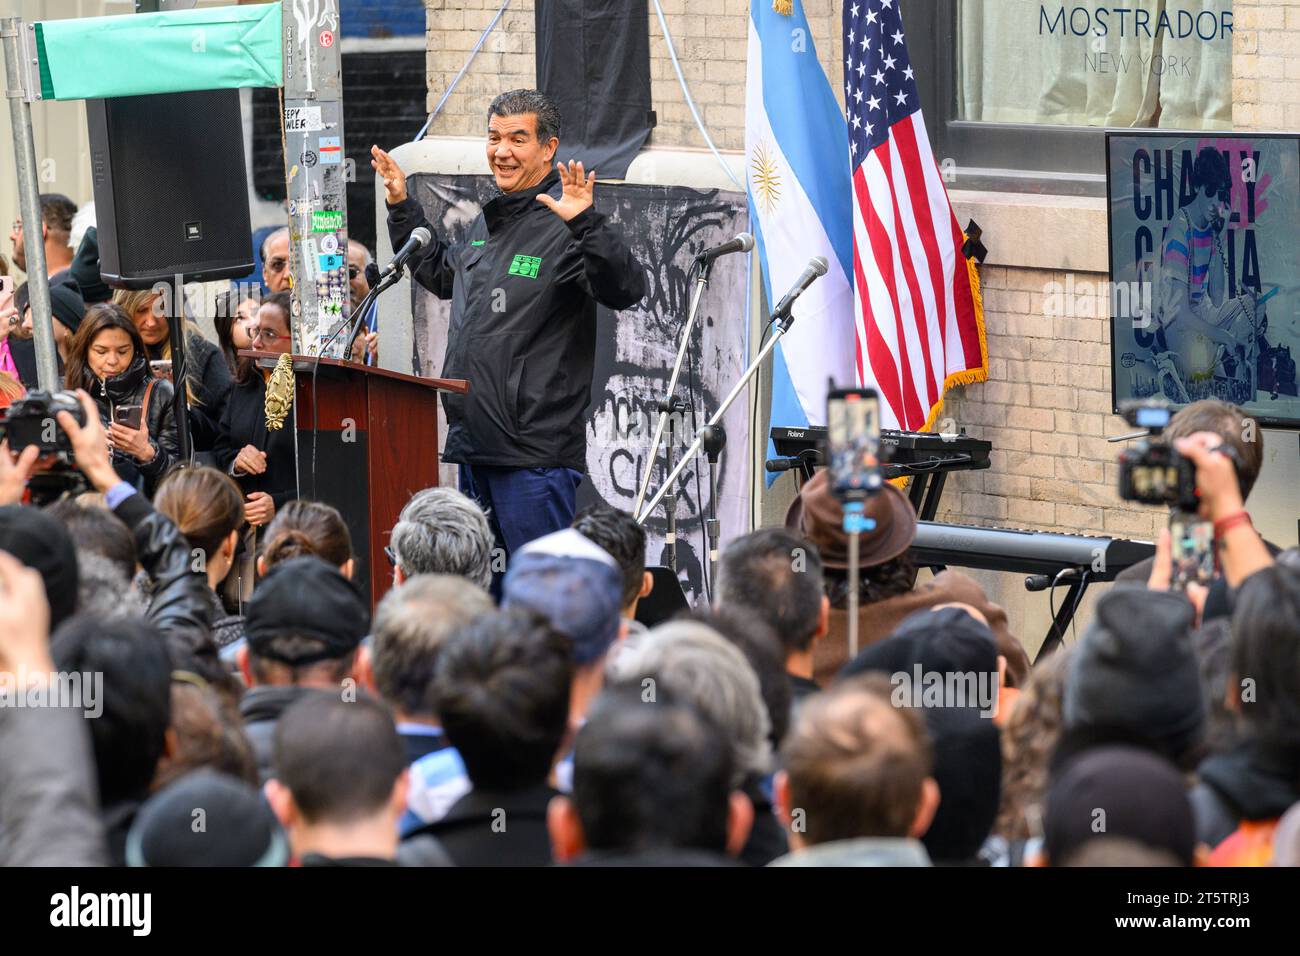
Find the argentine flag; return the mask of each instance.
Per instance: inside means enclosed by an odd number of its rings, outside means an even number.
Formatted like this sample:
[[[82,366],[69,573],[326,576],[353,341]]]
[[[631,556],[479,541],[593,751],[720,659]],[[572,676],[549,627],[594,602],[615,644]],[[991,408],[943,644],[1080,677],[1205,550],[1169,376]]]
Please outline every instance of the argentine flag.
[[[750,218],[757,243],[768,307],[772,308],[799,277],[813,256],[824,256],[830,267],[795,303],[791,330],[781,339],[774,353],[771,426],[824,425],[828,378],[843,388],[855,384],[855,336],[853,319],[851,174],[846,122],[818,59],[801,0],[750,0],[746,104],[746,168]]]

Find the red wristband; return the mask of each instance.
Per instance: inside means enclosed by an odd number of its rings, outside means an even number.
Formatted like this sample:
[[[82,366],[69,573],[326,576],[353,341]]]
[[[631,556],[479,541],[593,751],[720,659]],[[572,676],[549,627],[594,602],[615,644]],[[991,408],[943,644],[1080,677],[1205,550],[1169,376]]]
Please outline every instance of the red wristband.
[[[1215,538],[1220,539],[1233,529],[1242,524],[1251,525],[1251,517],[1247,511],[1242,510],[1214,522],[1213,528]]]

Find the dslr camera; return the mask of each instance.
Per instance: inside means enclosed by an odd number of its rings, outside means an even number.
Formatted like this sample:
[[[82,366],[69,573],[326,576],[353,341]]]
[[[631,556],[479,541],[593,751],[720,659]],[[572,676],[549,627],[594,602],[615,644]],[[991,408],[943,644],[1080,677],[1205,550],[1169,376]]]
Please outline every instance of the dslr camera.
[[[1120,413],[1131,426],[1148,429],[1148,436],[1138,440],[1120,454],[1118,491],[1121,499],[1151,505],[1171,506],[1182,512],[1195,513],[1199,507],[1193,463],[1178,453],[1171,444],[1159,439],[1172,417],[1172,411],[1165,402],[1148,400],[1121,402]]]
[[[62,453],[71,456],[72,448],[68,437],[56,420],[57,412],[66,411],[82,426],[86,424],[85,413],[75,393],[68,391],[50,392],[38,390],[28,393],[11,404],[0,424],[0,428],[8,442],[10,451],[16,454],[31,445],[39,446],[42,455]]]

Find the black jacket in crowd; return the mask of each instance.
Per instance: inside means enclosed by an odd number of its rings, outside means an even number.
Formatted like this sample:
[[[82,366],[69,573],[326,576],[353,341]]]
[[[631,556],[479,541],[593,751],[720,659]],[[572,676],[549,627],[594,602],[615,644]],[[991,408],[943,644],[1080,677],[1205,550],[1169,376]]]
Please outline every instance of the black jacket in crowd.
[[[138,354],[125,372],[105,380],[96,379],[89,390],[96,403],[101,419],[106,428],[113,420],[114,410],[120,406],[143,405],[146,391],[150,391],[145,420],[150,442],[156,450],[155,458],[143,465],[131,455],[115,450],[112,456],[113,466],[119,475],[151,496],[160,478],[181,457],[173,405],[174,391],[170,381],[154,378],[147,356]]]
[[[253,445],[267,454],[267,471],[260,475],[236,475],[235,479],[245,493],[262,492],[270,494],[278,511],[289,501],[297,498],[297,474],[294,432],[294,411],[292,407],[281,428],[273,431],[268,429],[265,422],[265,382],[258,371],[249,381],[235,384],[225,404],[219,424],[219,431],[213,451],[216,468],[229,471],[239,451],[246,445]]]
[[[403,841],[404,853],[399,850],[399,859],[407,859],[411,851],[421,851],[420,844],[432,837],[455,866],[546,866],[552,862],[551,844],[546,822],[548,803],[559,793],[543,782],[533,787],[507,791],[474,790],[457,800],[441,819],[412,832]]]
[[[220,348],[199,334],[186,332],[186,377],[193,400],[190,406],[190,424],[193,446],[196,451],[205,452],[215,447],[219,437],[219,423],[233,385],[232,375]],[[149,347],[150,359],[162,359],[164,350],[162,345]]]
[[[595,353],[597,302],[615,310],[629,308],[647,293],[644,271],[621,236],[593,206],[566,223],[535,198],[543,191],[558,199],[562,194],[561,178],[554,171],[536,187],[491,199],[470,227],[466,244],[449,245],[439,237],[414,197],[390,207],[388,225],[394,250],[421,224],[435,236],[413,274],[419,284],[452,304],[444,377],[467,379],[468,395],[442,394],[449,428],[444,461],[515,468],[563,466],[586,472],[585,412],[589,400]]]

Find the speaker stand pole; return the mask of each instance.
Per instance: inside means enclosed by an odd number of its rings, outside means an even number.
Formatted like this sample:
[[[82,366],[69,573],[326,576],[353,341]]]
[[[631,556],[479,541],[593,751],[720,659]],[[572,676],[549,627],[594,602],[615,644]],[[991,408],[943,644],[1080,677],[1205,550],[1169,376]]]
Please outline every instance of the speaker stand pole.
[[[186,314],[183,276],[178,274],[167,280],[169,303],[166,315],[172,364],[172,379],[174,391],[173,411],[177,426],[181,460],[188,463],[192,460],[193,450],[190,428],[187,380],[188,376],[188,355],[185,318]]]

